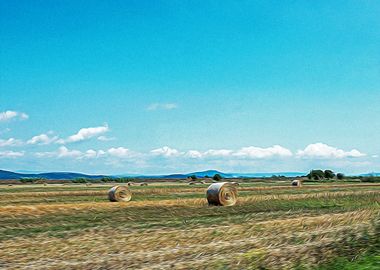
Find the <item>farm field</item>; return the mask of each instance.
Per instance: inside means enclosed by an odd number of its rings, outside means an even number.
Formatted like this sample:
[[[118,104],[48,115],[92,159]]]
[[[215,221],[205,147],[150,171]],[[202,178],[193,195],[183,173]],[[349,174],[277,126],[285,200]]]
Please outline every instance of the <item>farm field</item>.
[[[235,206],[225,207],[208,206],[205,194],[208,184],[192,185],[181,183],[161,183],[129,187],[133,194],[132,201],[121,203],[108,202],[107,193],[112,184],[74,185],[28,185],[0,186],[0,269],[295,269],[329,269],[329,265],[338,265],[336,259],[352,261],[369,258],[365,265],[371,269],[377,268],[380,251],[380,184],[345,183],[339,184],[335,183],[307,184],[301,187],[291,187],[288,182],[274,182],[269,184],[257,183],[243,183],[238,188],[238,201]]]

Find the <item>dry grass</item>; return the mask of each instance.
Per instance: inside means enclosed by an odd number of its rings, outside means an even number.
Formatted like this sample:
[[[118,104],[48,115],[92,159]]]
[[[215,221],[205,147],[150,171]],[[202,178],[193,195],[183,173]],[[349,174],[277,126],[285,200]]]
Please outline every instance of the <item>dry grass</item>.
[[[169,189],[180,194],[179,188],[147,187],[138,190],[140,195],[146,195],[146,199],[124,203],[97,202],[63,203],[48,203],[29,206],[27,201],[23,204],[12,206],[0,206],[0,234],[14,236],[0,238],[0,269],[75,269],[217,269],[221,268],[236,269],[256,269],[263,266],[269,269],[290,269],[299,264],[309,267],[339,255],[358,254],[364,250],[365,244],[370,245],[376,235],[376,223],[379,219],[380,189],[364,190],[362,185],[357,187],[350,185],[351,191],[324,191],[312,193],[308,192],[317,186],[296,188],[305,192],[299,194],[290,187],[285,193],[269,195],[254,194],[239,198],[237,205],[232,207],[208,207],[206,198],[195,198],[159,200],[150,200],[150,196],[166,194]],[[107,196],[103,190],[91,191],[79,191],[47,192],[49,197],[62,196],[68,199],[73,196]],[[24,192],[31,199],[34,195],[44,197],[45,193]],[[12,199],[11,191],[6,193],[7,199]],[[184,187],[184,194],[193,189]],[[358,243],[355,247],[350,244],[354,240]],[[200,188],[194,193],[203,192],[204,188]],[[349,242],[346,235],[350,235]]]
[[[120,208],[143,207],[156,207],[185,206],[189,207],[206,206],[207,202],[206,198],[201,199],[178,199],[155,201],[134,201],[115,204],[111,204],[108,202],[93,202],[77,203],[57,204],[53,203],[49,204],[41,204],[30,206],[25,205],[9,206],[0,206],[0,217],[5,216],[34,215],[36,216],[41,215],[57,213],[69,213],[73,211],[105,210],[109,209]],[[353,195],[363,196],[368,195],[379,195],[376,201],[380,201],[380,191],[374,190],[376,191],[360,191],[338,192],[331,193],[329,192],[314,193],[292,194],[259,195],[256,195],[239,198],[237,204],[240,205],[248,204],[262,201],[281,200],[300,200],[309,198],[328,199]]]

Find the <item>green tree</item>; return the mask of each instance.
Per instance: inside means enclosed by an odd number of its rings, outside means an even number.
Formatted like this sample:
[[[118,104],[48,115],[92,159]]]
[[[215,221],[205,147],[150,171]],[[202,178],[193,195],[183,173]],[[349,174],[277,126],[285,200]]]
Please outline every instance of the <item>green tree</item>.
[[[343,173],[337,173],[337,179],[339,180],[343,180],[345,176]]]
[[[335,173],[331,170],[325,170],[324,173],[324,178],[329,179],[333,179],[335,177]]]
[[[196,175],[192,175],[189,177],[193,180],[196,180],[197,178],[197,176]]]
[[[321,170],[311,170],[309,174],[306,176],[310,179],[318,180],[322,180],[324,177],[324,172]]]
[[[220,174],[216,174],[213,176],[213,180],[218,181],[222,180],[222,176]]]

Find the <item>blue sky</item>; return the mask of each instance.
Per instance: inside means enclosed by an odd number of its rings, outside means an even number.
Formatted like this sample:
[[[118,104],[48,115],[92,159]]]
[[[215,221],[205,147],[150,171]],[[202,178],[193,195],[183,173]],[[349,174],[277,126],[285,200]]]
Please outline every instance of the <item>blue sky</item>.
[[[50,171],[79,171],[89,173],[167,173],[209,169],[240,172],[306,171],[317,167],[352,173],[380,171],[380,5],[377,1],[99,1],[0,1],[0,169]]]

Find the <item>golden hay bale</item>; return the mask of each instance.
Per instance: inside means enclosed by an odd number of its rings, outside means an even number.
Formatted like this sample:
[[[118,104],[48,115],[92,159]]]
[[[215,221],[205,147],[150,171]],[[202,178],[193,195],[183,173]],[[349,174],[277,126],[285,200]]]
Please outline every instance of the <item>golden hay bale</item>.
[[[295,186],[300,187],[301,185],[302,184],[300,180],[293,180],[291,183],[292,186]]]
[[[108,193],[108,197],[111,202],[127,202],[131,200],[132,196],[132,192],[125,186],[115,186],[111,188]]]
[[[226,182],[222,182],[220,183],[215,183],[211,184],[207,190],[207,198],[209,205],[228,206],[236,205],[235,204],[237,200],[237,192],[236,185]]]

